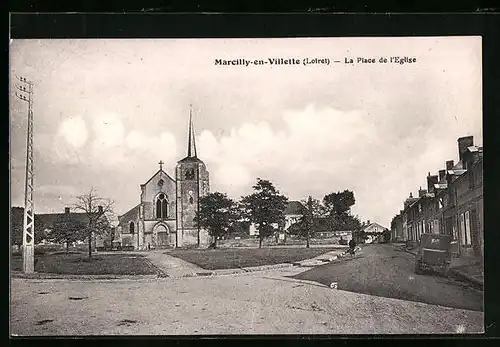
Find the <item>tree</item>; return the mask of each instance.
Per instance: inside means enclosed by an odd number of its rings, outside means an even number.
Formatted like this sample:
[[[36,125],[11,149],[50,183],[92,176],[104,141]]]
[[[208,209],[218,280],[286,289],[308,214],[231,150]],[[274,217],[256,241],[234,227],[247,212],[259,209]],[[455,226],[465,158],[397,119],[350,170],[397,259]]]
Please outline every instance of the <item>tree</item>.
[[[35,228],[34,243],[37,244],[41,243],[42,241],[46,239],[48,235],[47,234],[46,229],[50,228],[50,225],[46,225],[46,224],[43,218],[39,215],[35,214],[34,219],[35,224]]]
[[[50,236],[50,240],[60,243],[66,243],[66,252],[70,251],[69,250],[69,244],[81,239],[85,232],[87,225],[85,222],[77,220],[68,213],[65,213],[58,216],[55,220],[51,230]]]
[[[238,216],[236,209],[235,202],[231,199],[226,196],[228,195],[218,192],[214,192],[200,198],[199,209],[195,217],[195,222],[199,223],[200,227],[206,228],[210,236],[214,237],[214,249],[217,245],[217,237],[228,234],[235,222]]]
[[[365,238],[366,238],[364,230],[364,223],[362,223],[358,216],[348,216],[351,218],[352,226],[351,230],[353,231],[353,237],[358,244],[360,243],[364,243]]]
[[[283,224],[284,218],[284,212],[287,206],[288,199],[278,191],[270,181],[258,178],[256,183],[253,187],[254,191],[255,192],[242,198],[241,202],[243,206],[243,215],[252,222],[254,223],[259,232],[259,248],[261,248],[263,239],[270,236]]]
[[[89,259],[92,259],[92,239],[93,235],[100,235],[111,232],[112,228],[109,222],[110,218],[113,213],[113,208],[114,202],[110,199],[105,199],[98,196],[95,189],[91,188],[88,193],[86,193],[77,197],[77,202],[74,206],[74,210],[85,213],[86,217],[87,226],[82,232],[83,240],[87,239],[89,248]]]
[[[346,214],[355,203],[354,193],[349,190],[344,190],[343,192],[339,192],[327,194],[323,199],[323,203],[328,212],[329,216],[340,216]]]
[[[341,230],[357,230],[361,229],[361,222],[358,217],[359,216],[353,216],[349,214],[344,214],[338,217],[338,224]]]
[[[310,197],[307,199],[301,200],[302,205],[304,206],[308,206],[309,204],[309,199],[311,199],[312,203],[312,209],[313,217],[324,217],[328,216],[328,211],[324,204],[320,200]]]
[[[383,234],[382,232],[383,243],[389,243],[391,240],[391,232],[388,228],[384,229]]]
[[[23,230],[24,212],[24,208],[20,207],[11,207],[11,245],[15,245],[19,248],[23,243]]]
[[[290,227],[290,232],[301,237],[306,239],[306,248],[310,248],[310,239],[314,232],[314,219],[315,215],[314,204],[314,200],[310,195],[305,205],[307,206],[300,220],[296,223]]]

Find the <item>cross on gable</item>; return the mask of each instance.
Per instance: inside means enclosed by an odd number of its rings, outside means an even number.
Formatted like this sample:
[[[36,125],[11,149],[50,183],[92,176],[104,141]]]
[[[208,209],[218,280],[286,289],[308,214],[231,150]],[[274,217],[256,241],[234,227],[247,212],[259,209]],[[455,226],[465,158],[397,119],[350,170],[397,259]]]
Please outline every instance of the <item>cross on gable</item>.
[[[160,165],[160,170],[162,170],[162,166],[164,163],[161,159],[158,164]]]

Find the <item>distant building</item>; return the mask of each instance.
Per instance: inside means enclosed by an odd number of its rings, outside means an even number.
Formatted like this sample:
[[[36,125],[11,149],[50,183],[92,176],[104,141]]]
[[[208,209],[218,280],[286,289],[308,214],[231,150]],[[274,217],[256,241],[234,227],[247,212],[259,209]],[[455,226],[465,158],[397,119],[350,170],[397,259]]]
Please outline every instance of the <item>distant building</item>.
[[[364,233],[368,235],[370,234],[377,235],[382,234],[387,228],[383,226],[378,223],[374,222],[370,223],[363,228]]]
[[[391,239],[394,241],[405,241],[405,238],[403,224],[403,218],[404,214],[403,211],[399,211],[401,212],[393,218],[391,222]]]
[[[365,236],[365,243],[370,243],[383,240],[382,239],[382,237],[385,230],[389,229],[385,227],[378,223],[368,221],[367,225],[363,227],[363,231]]]
[[[289,201],[286,208],[284,212],[285,219],[285,223],[284,230],[288,230],[290,226],[300,221],[306,210],[306,209],[303,204],[299,201]]]
[[[55,213],[37,214],[38,220],[34,221],[42,224],[45,228],[45,232],[47,236],[47,239],[50,239],[50,234],[54,225],[59,219],[63,217],[67,217],[71,220],[84,224],[89,224],[89,218],[85,212],[71,212],[69,207],[66,207],[64,213]],[[111,232],[111,234],[101,235],[94,235],[92,241],[92,245],[94,248],[98,248],[106,241],[112,241],[113,235]],[[45,240],[41,242],[44,244],[53,244],[49,241]],[[89,241],[83,240],[75,243],[85,243]],[[102,213],[102,206],[98,206],[99,209]],[[103,218],[107,218],[105,215]]]
[[[278,237],[282,240],[286,239],[284,234],[285,234],[290,227],[294,224],[300,221],[306,209],[303,204],[299,201],[289,201],[286,208],[284,212],[285,222],[283,230]],[[249,228],[249,232],[250,236],[254,236],[259,235],[258,229],[253,222]]]

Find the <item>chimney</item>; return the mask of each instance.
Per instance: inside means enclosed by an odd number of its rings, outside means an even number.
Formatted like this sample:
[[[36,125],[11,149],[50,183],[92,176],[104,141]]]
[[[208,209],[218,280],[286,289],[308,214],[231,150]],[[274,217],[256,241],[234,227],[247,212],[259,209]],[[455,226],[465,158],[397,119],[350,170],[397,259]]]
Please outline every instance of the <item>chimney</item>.
[[[439,170],[439,182],[443,182],[441,181],[445,180],[446,176],[446,170]]]
[[[423,189],[420,187],[419,190],[419,197],[420,197],[424,196],[427,192],[427,190]]]
[[[434,191],[434,184],[437,184],[438,182],[438,176],[436,175],[428,175],[427,178],[427,190],[429,193],[433,193]]]
[[[448,160],[450,161],[446,161],[446,170],[452,170],[454,166],[454,161],[452,160]]]
[[[467,148],[468,147],[473,146],[473,136],[465,136],[467,137],[462,137],[458,139],[458,145],[459,155],[459,159],[462,160],[463,158],[463,154],[466,152]]]
[[[103,213],[103,206],[98,206],[98,213],[101,214]]]
[[[70,208],[69,207],[65,207],[65,212],[66,214],[70,213]]]
[[[410,199],[413,198],[412,192],[410,192],[409,197]]]

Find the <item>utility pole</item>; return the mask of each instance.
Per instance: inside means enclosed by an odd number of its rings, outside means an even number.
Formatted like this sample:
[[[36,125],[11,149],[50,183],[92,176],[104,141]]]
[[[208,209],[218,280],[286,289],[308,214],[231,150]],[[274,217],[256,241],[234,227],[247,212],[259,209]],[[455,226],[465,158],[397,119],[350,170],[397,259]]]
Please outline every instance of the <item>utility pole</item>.
[[[28,103],[27,147],[26,168],[25,181],[25,197],[24,212],[23,235],[23,273],[34,273],[34,244],[35,228],[34,219],[35,215],[34,210],[34,202],[33,198],[34,182],[33,157],[33,82],[29,81],[25,78],[16,76],[20,83],[16,87],[19,92],[16,91],[16,97],[23,101]]]

